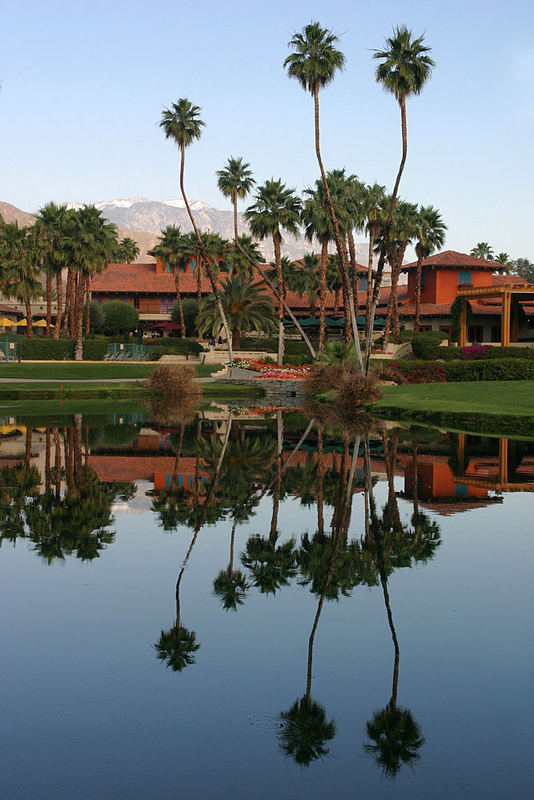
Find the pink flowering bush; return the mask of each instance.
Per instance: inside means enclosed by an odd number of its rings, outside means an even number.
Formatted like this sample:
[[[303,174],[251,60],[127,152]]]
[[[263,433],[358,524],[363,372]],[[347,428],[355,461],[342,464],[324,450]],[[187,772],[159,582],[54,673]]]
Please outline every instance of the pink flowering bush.
[[[446,378],[445,365],[439,362],[433,361],[398,361],[391,365],[393,369],[399,372],[407,383],[423,383],[446,382]]]
[[[464,360],[472,360],[483,359],[487,357],[488,350],[488,346],[473,344],[475,345],[467,346],[461,348],[461,358]]]

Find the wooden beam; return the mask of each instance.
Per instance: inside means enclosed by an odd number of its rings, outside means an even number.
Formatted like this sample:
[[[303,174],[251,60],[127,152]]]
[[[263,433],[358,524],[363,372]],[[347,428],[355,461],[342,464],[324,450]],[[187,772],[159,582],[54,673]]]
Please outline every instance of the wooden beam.
[[[501,345],[508,348],[510,344],[510,333],[511,311],[511,296],[509,292],[506,292],[503,296],[501,315]]]
[[[467,340],[467,303],[466,299],[462,297],[461,300],[460,325],[459,344],[460,347],[465,347]]]

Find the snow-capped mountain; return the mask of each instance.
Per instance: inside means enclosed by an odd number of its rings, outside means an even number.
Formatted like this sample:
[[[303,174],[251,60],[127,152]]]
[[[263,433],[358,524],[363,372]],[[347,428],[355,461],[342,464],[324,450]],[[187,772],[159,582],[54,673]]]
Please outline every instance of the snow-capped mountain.
[[[119,227],[158,236],[162,229],[170,225],[176,225],[184,232],[192,231],[192,226],[184,203],[181,198],[158,201],[143,197],[133,197],[101,201],[94,203],[104,216]],[[190,206],[200,230],[214,232],[227,239],[232,239],[234,234],[232,210],[220,210],[200,200],[192,200]],[[311,244],[301,236],[297,240],[287,235],[284,239],[282,248],[283,254],[291,258],[299,258],[313,249],[319,251],[318,243]],[[266,260],[272,260],[273,256],[272,242],[268,239],[259,244]],[[357,245],[357,261],[365,264],[367,260],[367,247],[363,245]],[[239,231],[245,233],[249,231],[242,214],[239,214]],[[79,208],[84,204],[71,201],[66,207]]]

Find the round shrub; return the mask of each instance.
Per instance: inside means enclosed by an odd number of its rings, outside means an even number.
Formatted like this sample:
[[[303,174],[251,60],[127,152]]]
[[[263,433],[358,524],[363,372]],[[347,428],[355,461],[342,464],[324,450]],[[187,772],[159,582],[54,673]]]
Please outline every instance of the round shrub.
[[[102,305],[96,302],[92,301],[89,306],[90,327],[90,331],[94,333],[102,333],[105,325],[105,314]],[[84,312],[84,320],[85,318],[85,310]]]
[[[118,301],[114,301],[103,304],[103,308],[105,319],[104,330],[107,335],[113,336],[121,334],[129,333],[137,328],[139,315],[138,312],[132,305]]]
[[[196,319],[198,312],[198,302],[193,298],[187,298],[182,301],[182,309],[185,327],[185,335],[188,337],[197,336],[198,332],[196,326]],[[174,304],[172,309],[171,318],[173,322],[180,324],[179,308],[177,304]]]

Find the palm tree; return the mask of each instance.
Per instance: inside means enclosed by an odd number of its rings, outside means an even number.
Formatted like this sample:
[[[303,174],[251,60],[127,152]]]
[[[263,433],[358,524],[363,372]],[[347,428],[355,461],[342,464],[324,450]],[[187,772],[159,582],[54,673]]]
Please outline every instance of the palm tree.
[[[327,281],[328,244],[333,238],[333,229],[330,215],[326,204],[323,180],[317,180],[314,189],[309,188],[304,190],[305,198],[302,211],[302,221],[304,225],[306,238],[311,242],[314,237],[318,239],[321,246],[321,250],[319,274],[319,353],[323,352],[325,344],[325,317]]]
[[[290,278],[289,285],[291,289],[298,292],[301,296],[305,294],[308,300],[310,316],[315,317],[316,313],[316,305],[320,287],[320,274],[317,268],[319,263],[317,256],[313,253],[306,253],[302,259],[302,266],[298,269],[293,271]]]
[[[38,279],[40,274],[40,267],[37,261],[36,231],[19,228],[18,222],[5,223],[0,216],[0,262],[2,266],[2,279],[3,289],[8,297],[15,297],[20,303],[24,303],[26,310],[26,334],[28,338],[33,337],[31,301],[42,297],[42,287]]]
[[[420,312],[422,269],[422,260],[429,257],[437,248],[441,248],[445,241],[445,234],[447,227],[444,223],[438,210],[431,206],[421,207],[418,212],[416,222],[416,242],[415,249],[417,257],[416,286],[415,284],[415,315],[414,330],[419,332],[420,324]]]
[[[247,278],[232,273],[221,285],[221,303],[226,315],[227,322],[232,334],[232,347],[238,349],[240,345],[240,335],[242,331],[267,331],[275,329],[274,310],[270,299],[258,290],[257,285],[250,283]],[[209,295],[202,300],[197,319],[197,328],[200,333],[212,332],[220,329],[221,321],[219,308],[213,295]]]
[[[385,187],[376,183],[367,186],[364,194],[363,203],[365,208],[366,222],[365,226],[369,237],[368,260],[367,290],[366,307],[366,318],[367,336],[369,336],[369,327],[373,279],[373,261],[375,241],[379,235],[381,228],[381,209],[384,203],[385,191]]]
[[[345,290],[349,304],[352,329],[360,364],[362,366],[353,293],[349,278],[348,267],[340,229],[331,196],[325,169],[323,165],[320,146],[319,105],[319,90],[332,82],[337,71],[344,68],[345,56],[336,46],[338,38],[333,31],[321,27],[318,22],[312,21],[304,28],[302,33],[295,33],[288,46],[294,50],[284,61],[289,76],[297,79],[303,89],[312,95],[314,103],[315,149],[325,191],[327,205],[334,231],[334,237],[340,261]]]
[[[74,356],[76,360],[82,360],[83,342],[83,325],[84,295],[89,299],[89,284],[91,276],[103,271],[105,267],[113,258],[117,248],[117,227],[103,218],[101,212],[94,206],[86,205],[74,213],[69,246],[73,263],[77,265],[77,272],[75,281],[74,304],[74,329],[76,340]],[[89,310],[89,303],[86,301],[86,309]]]
[[[393,321],[394,333],[398,336],[398,315],[397,288],[405,252],[408,245],[417,234],[417,205],[402,201],[397,203],[388,240],[388,259],[391,266],[391,290],[388,305],[384,338],[384,348],[387,347]]]
[[[384,266],[387,256],[389,235],[398,194],[400,182],[406,161],[407,151],[406,101],[409,96],[420,94],[435,64],[429,55],[431,49],[423,44],[424,36],[413,38],[410,30],[405,25],[394,28],[393,36],[386,39],[386,49],[373,52],[373,57],[381,61],[376,70],[376,79],[384,89],[393,95],[399,104],[401,116],[402,155],[394,186],[384,227],[383,242],[380,253],[374,285],[368,324],[368,333],[366,347],[366,371],[369,371],[372,334],[376,309],[378,301]]]
[[[119,241],[117,256],[121,263],[130,263],[135,261],[140,252],[140,248],[132,238],[126,237]]]
[[[255,183],[249,163],[244,162],[242,157],[229,157],[226,166],[222,169],[216,172],[218,179],[217,185],[219,189],[224,196],[231,199],[234,212],[234,241],[237,243],[239,239],[237,203],[238,198],[243,199],[249,194]]]
[[[277,273],[278,297],[278,317],[279,331],[278,364],[282,366],[284,353],[284,327],[283,323],[284,311],[283,293],[279,290],[283,283],[281,255],[282,231],[286,231],[296,237],[298,235],[301,209],[301,201],[295,194],[294,190],[287,188],[281,180],[270,179],[256,190],[255,201],[244,213],[253,235],[262,240],[272,235]]]
[[[186,242],[184,247],[184,238],[178,226],[171,225],[163,229],[156,245],[148,254],[162,259],[163,262],[169,262],[173,270],[175,281],[176,298],[179,311],[180,327],[180,336],[183,338],[186,334],[182,305],[180,287],[180,271],[184,262],[184,250],[186,259],[189,255]]]
[[[194,105],[186,98],[180,98],[177,102],[172,104],[171,109],[164,109],[159,125],[163,129],[165,136],[175,142],[180,151],[180,187],[185,206],[198,242],[200,253],[205,262],[205,266],[214,296],[219,307],[219,311],[226,337],[230,363],[233,359],[232,348],[230,333],[222,306],[217,285],[204,244],[190,207],[184,188],[185,149],[201,136],[202,128],[206,125],[200,118],[200,107]]]
[[[64,311],[63,306],[63,272],[69,265],[67,246],[67,238],[71,220],[74,214],[73,210],[69,210],[64,206],[51,202],[42,207],[38,213],[35,225],[39,233],[39,237],[44,246],[44,263],[46,272],[54,272],[56,280],[56,294],[57,310],[53,338],[59,338]],[[48,322],[48,307],[47,309],[47,324]]]
[[[513,265],[513,261],[508,253],[504,252],[500,252],[494,259],[499,264],[503,265],[504,270],[503,268],[502,272],[506,273]]]
[[[246,579],[242,572],[234,569],[233,565],[235,532],[237,523],[237,519],[234,518],[231,531],[230,544],[230,553],[228,566],[226,570],[221,570],[215,579],[213,585],[214,593],[220,597],[222,605],[225,610],[237,610],[237,606],[243,603],[245,599],[248,586]]]
[[[480,259],[491,260],[495,259],[495,254],[491,246],[486,242],[479,242],[472,249],[470,252],[470,255]]]

